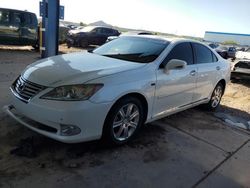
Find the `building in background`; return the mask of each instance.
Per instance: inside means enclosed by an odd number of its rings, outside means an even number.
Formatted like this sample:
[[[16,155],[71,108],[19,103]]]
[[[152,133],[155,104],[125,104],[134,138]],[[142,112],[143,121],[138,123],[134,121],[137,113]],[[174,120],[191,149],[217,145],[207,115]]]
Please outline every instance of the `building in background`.
[[[206,31],[205,33],[204,40],[210,42],[222,43],[229,44],[231,43],[232,44],[234,43],[240,45],[245,45],[250,46],[250,34],[246,34],[228,33],[216,32]]]

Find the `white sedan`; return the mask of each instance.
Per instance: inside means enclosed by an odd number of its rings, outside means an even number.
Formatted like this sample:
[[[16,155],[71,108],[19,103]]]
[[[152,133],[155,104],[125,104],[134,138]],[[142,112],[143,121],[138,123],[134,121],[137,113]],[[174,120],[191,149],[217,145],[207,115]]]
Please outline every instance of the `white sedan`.
[[[56,140],[67,143],[75,143],[103,138],[111,144],[124,144],[134,137],[142,125],[178,112],[204,103],[207,108],[212,110],[217,108],[219,104],[230,76],[230,64],[209,47],[196,41],[181,39],[172,39],[155,36],[143,36],[124,36],[103,45],[92,52],[82,52],[62,55],[40,60],[28,66],[16,80],[11,87],[11,93],[14,101],[3,109],[13,118],[25,126],[41,134]]]

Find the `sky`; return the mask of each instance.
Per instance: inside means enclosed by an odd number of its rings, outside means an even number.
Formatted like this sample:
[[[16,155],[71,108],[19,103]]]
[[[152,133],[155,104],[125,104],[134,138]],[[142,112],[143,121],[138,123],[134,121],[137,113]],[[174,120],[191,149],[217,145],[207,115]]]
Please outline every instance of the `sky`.
[[[180,35],[186,35],[198,37],[203,37],[206,31],[237,33],[250,34],[250,0],[168,0],[61,0],[60,4],[65,6],[65,20],[77,22],[90,23],[101,20],[109,24],[122,27],[168,33]],[[17,9],[30,11],[36,13],[39,17],[39,0],[0,0],[0,7]]]

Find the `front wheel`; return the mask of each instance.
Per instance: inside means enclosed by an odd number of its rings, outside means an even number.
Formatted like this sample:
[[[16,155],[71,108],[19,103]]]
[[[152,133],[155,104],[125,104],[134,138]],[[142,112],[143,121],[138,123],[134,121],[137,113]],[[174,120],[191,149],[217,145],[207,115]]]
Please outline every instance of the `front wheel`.
[[[120,100],[113,106],[108,115],[105,121],[105,123],[103,133],[103,138],[110,144],[120,145],[126,143],[132,139],[136,134],[142,125],[143,123],[144,118],[144,114],[143,107],[141,103],[137,98],[132,97],[128,97]]]
[[[218,83],[215,88],[213,92],[210,100],[209,103],[206,104],[206,108],[209,110],[214,110],[219,106],[221,99],[223,95],[224,89],[223,85],[220,83]]]

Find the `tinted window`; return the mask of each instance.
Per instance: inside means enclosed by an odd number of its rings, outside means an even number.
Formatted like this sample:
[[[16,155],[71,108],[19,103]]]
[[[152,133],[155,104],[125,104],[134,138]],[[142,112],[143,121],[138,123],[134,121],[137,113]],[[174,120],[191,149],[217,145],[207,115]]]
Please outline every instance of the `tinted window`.
[[[101,31],[102,34],[108,34],[109,32],[109,30],[105,28],[102,28]]]
[[[36,27],[38,24],[37,18],[35,14],[30,14],[31,20],[32,25]]]
[[[229,47],[228,51],[231,52],[236,52],[236,49],[233,47]]]
[[[102,28],[97,28],[95,29],[96,33],[101,34],[102,32]]]
[[[177,44],[171,51],[160,67],[163,68],[170,60],[175,59],[186,61],[188,65],[193,64],[193,53],[192,48],[190,43],[186,42],[185,43]]]
[[[29,14],[24,14],[24,23],[27,25],[31,25],[32,23],[31,15]]]
[[[19,25],[21,22],[21,14],[19,13],[14,12],[13,15],[13,22],[14,24]]]
[[[105,44],[93,51],[93,53],[113,58],[142,63],[148,63],[154,61],[161,53],[167,46],[169,42],[162,40],[145,38],[133,37],[122,37],[115,40],[113,40]]]
[[[113,34],[113,30],[111,29],[106,28],[102,28],[101,32],[102,30],[102,34]]]
[[[200,44],[195,43],[193,44],[196,54],[196,61],[198,64],[203,63],[209,63],[214,62],[213,58],[213,54],[211,50],[208,48]]]
[[[9,23],[10,21],[10,12],[9,11],[1,10],[0,11],[0,23]]]

